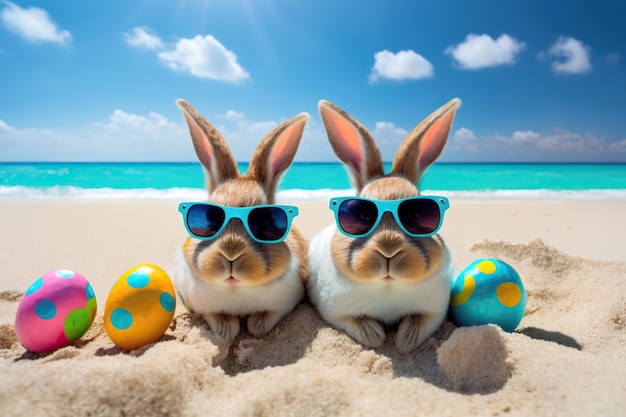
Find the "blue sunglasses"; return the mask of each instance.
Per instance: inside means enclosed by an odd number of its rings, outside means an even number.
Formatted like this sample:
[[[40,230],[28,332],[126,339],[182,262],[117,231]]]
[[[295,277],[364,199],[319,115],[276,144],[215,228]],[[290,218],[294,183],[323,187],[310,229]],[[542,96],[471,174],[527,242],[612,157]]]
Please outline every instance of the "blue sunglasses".
[[[293,218],[298,215],[298,208],[294,206],[280,205],[261,205],[246,207],[230,207],[201,202],[184,202],[179,204],[179,211],[183,216],[186,229],[191,237],[202,240],[211,240],[219,236],[231,219],[235,218],[240,220],[250,237],[258,243],[278,243],[283,241],[288,234]]]
[[[395,200],[375,200],[357,197],[348,197],[334,198],[330,200],[330,209],[334,212],[337,226],[344,235],[353,238],[360,238],[368,236],[377,228],[385,212],[392,214],[396,222],[403,232],[412,237],[426,237],[435,235],[442,225],[444,212],[450,206],[447,197],[433,196],[418,196]]]

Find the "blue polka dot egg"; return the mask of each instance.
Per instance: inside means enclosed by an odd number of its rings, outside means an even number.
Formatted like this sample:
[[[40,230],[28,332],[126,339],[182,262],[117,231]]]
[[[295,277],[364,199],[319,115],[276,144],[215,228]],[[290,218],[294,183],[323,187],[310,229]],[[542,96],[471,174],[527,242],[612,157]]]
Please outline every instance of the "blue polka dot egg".
[[[465,268],[452,283],[449,318],[456,326],[474,326],[488,324],[494,324],[509,332],[513,332],[523,318],[526,306],[526,292],[517,271],[505,262],[492,258],[483,258],[475,261]]]
[[[72,270],[61,269],[51,271],[44,274],[32,283],[21,299],[17,310],[15,324],[15,332],[21,344],[29,350],[38,353],[47,353],[68,345],[82,337],[92,324],[97,310],[96,298],[92,287],[84,276]]]
[[[126,272],[115,282],[106,301],[104,315],[104,327],[110,339],[119,347],[126,350],[133,350],[159,340],[168,328],[172,320],[176,304],[175,292],[171,279],[164,270],[157,266],[148,264],[143,264],[134,267]]]

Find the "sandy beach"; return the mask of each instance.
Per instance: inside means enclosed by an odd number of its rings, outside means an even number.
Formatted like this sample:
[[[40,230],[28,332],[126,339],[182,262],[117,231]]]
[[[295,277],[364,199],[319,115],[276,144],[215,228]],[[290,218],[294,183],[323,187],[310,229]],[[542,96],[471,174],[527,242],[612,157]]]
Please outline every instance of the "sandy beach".
[[[268,335],[257,340],[244,331],[230,346],[218,343],[200,318],[187,312],[179,301],[173,323],[160,341],[129,353],[114,346],[103,329],[102,313],[111,285],[129,268],[145,262],[171,268],[174,251],[187,237],[175,202],[5,200],[0,203],[0,416],[114,416],[173,415],[206,416],[243,415],[266,416],[288,415],[501,416],[626,416],[626,201],[485,201],[452,199],[441,233],[451,250],[457,271],[479,257],[496,257],[515,267],[524,282],[528,298],[526,314],[515,333],[507,333],[493,325],[459,328],[448,322],[417,350],[409,354],[398,354],[390,334],[381,349],[367,349],[325,323],[307,302],[300,305]],[[14,332],[15,313],[22,294],[34,280],[49,270],[66,268],[80,272],[92,283],[98,303],[98,316],[88,332],[76,343],[45,356],[23,349]],[[301,207],[294,224],[308,237],[334,220],[326,202],[285,202]]]

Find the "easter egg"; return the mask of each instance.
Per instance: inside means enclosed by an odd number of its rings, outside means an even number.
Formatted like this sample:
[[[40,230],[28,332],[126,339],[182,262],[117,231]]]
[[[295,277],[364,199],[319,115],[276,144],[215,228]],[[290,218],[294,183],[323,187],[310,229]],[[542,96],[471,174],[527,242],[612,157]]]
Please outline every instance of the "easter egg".
[[[174,288],[171,280],[167,273],[157,265],[143,264],[134,267],[125,272],[114,284],[109,294],[105,305],[104,316],[104,327],[110,339],[119,347],[126,350],[132,350],[154,342],[158,341],[168,328],[173,318],[176,302]]]
[[[518,274],[513,267],[502,261],[492,258],[483,258],[475,261],[463,270],[453,282],[452,286],[449,313],[449,319],[458,326],[473,326],[487,324],[494,324],[509,332],[513,332],[523,318],[526,306],[526,293],[522,282]]]
[[[70,270],[54,270],[44,274],[30,285],[21,299],[18,306],[15,322],[15,331],[18,339],[25,348],[36,353],[47,353],[68,345],[82,337],[91,325],[95,317],[97,309],[97,303],[93,289],[85,277],[78,273]]]

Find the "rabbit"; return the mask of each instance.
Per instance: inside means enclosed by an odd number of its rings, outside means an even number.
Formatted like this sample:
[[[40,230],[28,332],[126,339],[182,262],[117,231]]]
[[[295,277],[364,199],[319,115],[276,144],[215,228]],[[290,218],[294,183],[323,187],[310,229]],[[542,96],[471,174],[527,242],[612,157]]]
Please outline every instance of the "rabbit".
[[[270,332],[277,323],[304,299],[306,283],[309,277],[307,241],[293,225],[281,243],[260,243],[252,239],[240,219],[231,219],[220,234],[212,240],[200,240],[189,237],[177,252],[173,280],[181,301],[189,311],[201,315],[213,333],[226,342],[232,341],[240,332],[240,318],[247,317],[247,329],[255,338]],[[231,207],[244,207],[275,203],[275,196],[280,179],[291,164],[298,148],[305,125],[310,115],[302,113],[280,124],[258,144],[252,156],[247,173],[242,176],[228,145],[218,131],[184,100],[180,99],[176,103],[183,112],[197,156],[204,168],[210,203]]]
[[[453,268],[449,251],[439,234],[428,237],[412,237],[403,232],[389,212],[385,212],[380,222],[368,237],[354,238],[346,236],[333,224],[314,235],[309,242],[309,255],[311,274],[307,287],[310,300],[325,321],[342,330],[362,345],[372,348],[381,347],[385,339],[385,328],[398,323],[395,344],[398,350],[405,353],[415,349],[439,328],[446,316],[449,304]],[[367,129],[339,107],[324,100],[319,102],[319,110],[332,148],[345,167],[352,185],[359,197],[381,200],[396,200],[419,195],[418,182],[425,170],[438,158],[446,143],[460,99],[453,99],[430,115],[408,134],[395,155],[390,173],[385,175],[379,147]]]

